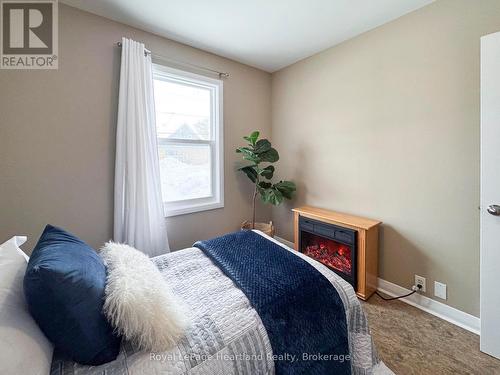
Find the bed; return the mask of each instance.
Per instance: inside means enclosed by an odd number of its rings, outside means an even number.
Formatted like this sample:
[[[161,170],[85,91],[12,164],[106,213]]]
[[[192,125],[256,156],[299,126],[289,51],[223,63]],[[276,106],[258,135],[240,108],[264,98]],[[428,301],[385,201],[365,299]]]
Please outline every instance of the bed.
[[[159,256],[152,259],[176,295],[186,303],[192,323],[185,336],[171,351],[159,353],[138,352],[129,342],[123,342],[117,359],[104,365],[96,366],[83,366],[64,358],[56,349],[51,368],[51,375],[104,374],[112,375],[155,374],[274,374],[276,358],[273,353],[270,339],[262,320],[246,296],[226,274],[199,248],[193,247]],[[344,306],[349,348],[351,374],[393,374],[390,370],[379,360],[365,315],[352,287],[328,268],[308,257],[291,249],[260,232],[255,232],[306,261],[322,274],[336,290]]]

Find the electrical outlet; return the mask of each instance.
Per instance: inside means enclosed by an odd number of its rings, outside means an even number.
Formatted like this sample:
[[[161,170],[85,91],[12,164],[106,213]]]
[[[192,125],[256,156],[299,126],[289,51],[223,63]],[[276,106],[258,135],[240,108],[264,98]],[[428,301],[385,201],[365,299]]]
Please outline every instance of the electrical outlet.
[[[447,298],[447,288],[446,284],[436,281],[434,283],[434,295],[439,298],[446,300]]]
[[[415,275],[415,286],[420,285],[423,287],[420,290],[420,292],[426,293],[426,278],[423,277],[418,275]]]

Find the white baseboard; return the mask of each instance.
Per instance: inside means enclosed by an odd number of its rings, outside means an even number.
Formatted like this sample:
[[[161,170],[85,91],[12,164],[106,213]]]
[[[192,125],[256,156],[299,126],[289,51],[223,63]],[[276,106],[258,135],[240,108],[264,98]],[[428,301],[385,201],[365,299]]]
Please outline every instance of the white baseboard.
[[[414,294],[408,297],[400,299],[402,301],[406,303],[422,310],[458,326],[476,334],[480,335],[480,318],[474,316],[437,301],[425,296],[418,294]],[[383,293],[393,297],[410,293],[411,291],[398,285],[379,278],[378,281],[378,290]]]
[[[276,236],[274,238],[278,241],[287,246],[293,249],[294,247],[294,243],[280,237]]]

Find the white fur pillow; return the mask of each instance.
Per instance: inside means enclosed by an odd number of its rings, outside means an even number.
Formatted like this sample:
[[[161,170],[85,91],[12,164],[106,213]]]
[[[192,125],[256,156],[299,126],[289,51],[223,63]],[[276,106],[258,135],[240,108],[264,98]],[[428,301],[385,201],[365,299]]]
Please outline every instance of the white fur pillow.
[[[185,311],[184,305],[177,300],[170,290],[158,269],[145,254],[127,245],[107,242],[101,250],[100,254],[107,267],[107,281],[105,289],[105,301],[103,309],[107,318],[119,334],[136,345],[139,349],[157,352],[165,351],[173,347],[182,336],[189,323]]]

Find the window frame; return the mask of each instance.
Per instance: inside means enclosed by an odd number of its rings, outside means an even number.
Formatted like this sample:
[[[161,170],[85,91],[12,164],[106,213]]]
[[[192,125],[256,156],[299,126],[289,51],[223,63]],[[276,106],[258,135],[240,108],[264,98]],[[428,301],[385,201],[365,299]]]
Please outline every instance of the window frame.
[[[224,207],[224,168],[223,135],[223,80],[212,78],[194,73],[181,70],[163,65],[159,63],[153,63],[153,80],[161,80],[206,88],[211,91],[211,116],[210,123],[211,127],[210,132],[211,135],[209,140],[192,140],[184,139],[160,138],[156,128],[157,140],[157,148],[161,143],[165,144],[186,145],[192,144],[201,145],[209,145],[211,153],[211,197],[195,198],[170,202],[163,202],[164,216],[169,217],[216,209]]]

